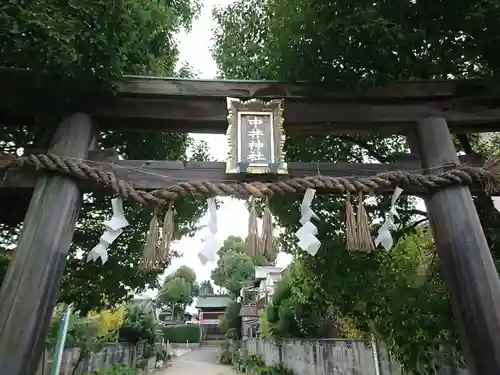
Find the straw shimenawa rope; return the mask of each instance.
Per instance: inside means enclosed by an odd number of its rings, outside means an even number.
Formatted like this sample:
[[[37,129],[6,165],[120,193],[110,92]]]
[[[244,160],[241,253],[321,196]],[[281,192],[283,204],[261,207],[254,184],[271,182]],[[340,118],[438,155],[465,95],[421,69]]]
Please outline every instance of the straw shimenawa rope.
[[[258,232],[257,219],[257,215],[255,206],[255,202],[253,199],[250,203],[248,224],[247,247],[247,254],[253,257],[259,254],[260,250],[260,240]]]
[[[231,196],[245,198],[252,196],[256,198],[263,198],[290,193],[302,193],[308,188],[316,189],[320,193],[336,194],[357,193],[368,193],[400,187],[404,190],[416,190],[420,192],[425,192],[436,190],[455,185],[471,185],[475,183],[482,183],[486,194],[500,191],[500,158],[495,158],[489,161],[482,167],[463,165],[455,166],[439,174],[424,174],[395,171],[380,174],[370,177],[352,177],[338,178],[323,176],[296,178],[285,181],[272,182],[228,183],[215,183],[208,181],[201,181],[179,182],[166,189],[161,189],[148,192],[136,189],[129,183],[119,179],[111,172],[106,172],[90,166],[81,161],[48,154],[43,154],[17,158],[7,158],[3,155],[0,161],[0,168],[27,166],[33,166],[37,169],[67,175],[77,179],[93,181],[110,189],[124,199],[132,200],[141,204],[157,206],[183,196]]]
[[[269,261],[275,261],[277,255],[274,247],[273,234],[273,229],[272,214],[269,205],[269,201],[267,198],[265,205],[263,215],[261,235],[262,253]]]
[[[356,225],[356,219],[354,211],[351,200],[351,195],[348,191],[346,198],[346,217],[345,221],[346,229],[346,246],[347,250],[358,250],[357,230]]]
[[[146,238],[143,249],[143,268],[149,270],[155,269],[159,261],[161,261],[160,256],[158,250],[159,230],[160,232],[158,217],[158,213],[155,211],[149,225],[149,229]]]
[[[358,207],[356,215],[357,237],[359,250],[368,252],[375,249],[374,245],[370,230],[369,218],[364,205],[363,194],[361,191],[358,195]]]
[[[172,202],[168,204],[167,212],[165,213],[162,230],[160,249],[160,256],[163,261],[166,261],[170,252],[171,245],[174,239],[175,224],[174,217],[175,215]]]

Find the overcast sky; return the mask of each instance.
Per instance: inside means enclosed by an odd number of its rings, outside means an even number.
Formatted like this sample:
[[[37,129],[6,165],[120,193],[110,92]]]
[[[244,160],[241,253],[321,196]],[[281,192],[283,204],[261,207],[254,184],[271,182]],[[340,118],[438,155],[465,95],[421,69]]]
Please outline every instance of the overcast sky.
[[[210,12],[214,6],[229,5],[233,0],[202,0],[203,8],[198,19],[194,21],[192,30],[188,33],[179,34],[180,62],[187,61],[199,74],[198,78],[213,79],[217,74],[217,67],[210,51],[212,44],[211,38],[213,29],[216,25]],[[224,205],[218,210],[219,236],[221,241],[231,235],[239,236],[244,238],[247,234],[248,214],[243,201],[227,198],[223,198]],[[192,238],[183,238],[174,245],[175,250],[182,254],[182,258],[175,258],[166,273],[171,272],[183,265],[187,265],[195,270],[198,282],[210,279],[210,273],[216,264],[201,265],[197,255],[202,245],[201,239],[204,233],[200,232]],[[193,134],[195,140],[205,140],[209,145],[212,156],[219,161],[225,161],[228,152],[227,141],[224,135]],[[277,260],[277,265],[283,267],[290,263],[291,255],[280,253]],[[423,201],[419,200],[418,209],[426,210]],[[208,218],[203,218],[200,224],[205,225]],[[151,291],[146,294],[153,296],[155,292]]]
[[[214,6],[231,4],[232,0],[204,0],[200,17],[194,21],[192,30],[188,33],[183,33],[179,36],[180,46],[180,61],[187,61],[199,74],[198,78],[213,79],[217,73],[217,66],[211,56],[210,49],[212,45],[211,37],[213,29],[216,25],[212,18],[211,11]],[[224,197],[224,203],[218,211],[218,224],[219,232],[218,237],[222,240],[231,235],[247,237],[248,214],[243,201]],[[202,244],[201,240],[204,233],[200,232],[192,238],[183,238],[175,244],[174,248],[182,254],[181,258],[174,259],[167,272],[171,272],[181,266],[186,265],[194,269],[199,282],[210,279],[210,273],[216,264],[209,264],[202,266],[197,256]],[[205,140],[210,146],[211,155],[219,161],[225,161],[228,151],[227,141],[225,135],[192,134],[196,140]],[[278,266],[286,266],[290,261],[292,256],[281,253],[278,257]],[[207,218],[202,218],[202,224],[206,224]]]

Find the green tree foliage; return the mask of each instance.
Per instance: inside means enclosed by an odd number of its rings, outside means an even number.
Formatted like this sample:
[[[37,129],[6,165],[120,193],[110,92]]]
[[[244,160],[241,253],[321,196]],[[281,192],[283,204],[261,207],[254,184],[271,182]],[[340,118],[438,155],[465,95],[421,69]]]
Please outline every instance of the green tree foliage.
[[[392,3],[348,0],[334,2],[267,0],[237,0],[227,7],[214,11],[218,26],[215,30],[214,56],[224,78],[323,81],[334,87],[352,87],[361,89],[396,79],[433,79],[473,77],[495,77],[500,67],[498,54],[493,53],[500,30],[494,20],[500,12],[497,0],[475,1],[454,3],[456,11],[450,13],[448,1]],[[421,267],[415,259],[418,247],[427,245],[428,241],[422,233],[413,231],[416,222],[421,220],[411,199],[401,201],[401,219],[395,239],[403,238],[398,246],[390,252],[379,251],[369,254],[354,254],[345,251],[342,199],[317,197],[313,208],[322,218],[317,224],[322,248],[314,258],[298,252],[295,259],[301,271],[290,277],[291,301],[288,297],[279,304],[311,302],[316,308],[309,308],[310,316],[320,310],[327,311],[337,328],[346,334],[357,335],[375,331],[406,369],[415,374],[421,374],[437,366],[436,349],[437,341],[454,353],[459,347],[448,300],[438,273],[428,258],[423,262],[432,272],[424,279],[412,269]],[[322,137],[287,137],[285,148],[289,161],[314,162],[318,161],[351,162],[371,161],[390,162],[393,152],[407,152],[408,148],[403,138],[396,136],[391,137],[342,135]],[[298,228],[299,202],[283,198],[273,198],[271,202],[273,213],[285,230],[280,240],[284,249],[296,250],[293,234]],[[494,257],[498,259],[498,216],[489,197],[476,197],[475,202]],[[366,205],[372,220],[379,218],[387,207],[388,197],[379,198]],[[292,309],[297,325],[283,326],[281,331],[296,335],[312,333],[307,324],[299,325],[306,317],[297,320],[297,308]],[[274,324],[280,323],[278,306],[269,316]],[[291,313],[282,308],[282,317]],[[474,88],[463,87],[469,94]],[[495,80],[488,89],[494,90]]]
[[[47,72],[71,84],[86,83],[84,90],[94,90],[100,86],[112,85],[124,74],[146,74],[161,75],[172,71],[177,59],[177,47],[172,36],[183,28],[189,28],[192,20],[199,8],[198,4],[191,0],[184,0],[172,2],[153,2],[145,0],[123,0],[111,2],[100,0],[89,3],[79,0],[63,3],[51,1],[37,0],[26,3],[12,0],[3,2],[0,8],[0,21],[3,27],[0,33],[0,66],[27,69],[42,72]],[[42,82],[49,88],[53,82]],[[93,87],[92,82],[98,85]]]
[[[89,3],[78,0],[69,2],[41,1],[20,2],[12,0],[0,4],[0,66],[38,72],[35,82],[40,89],[36,94],[36,100],[19,85],[19,90],[9,95],[10,104],[23,110],[27,104],[39,111],[34,124],[56,124],[62,114],[73,108],[80,109],[91,100],[98,100],[111,93],[123,74],[174,76],[193,76],[188,66],[184,65],[179,72],[175,72],[178,54],[174,35],[184,28],[188,28],[199,7],[196,0],[183,0],[172,2],[153,2],[144,0],[94,1]],[[146,289],[157,286],[157,278],[169,264],[169,259],[158,270],[147,272],[139,269],[142,249],[151,213],[141,207],[127,205],[124,212],[131,224],[111,247],[109,260],[104,266],[96,263],[86,263],[82,254],[93,248],[102,232],[102,223],[111,213],[109,197],[95,192],[87,197],[81,211],[61,289],[60,300],[71,303],[84,315],[90,310],[113,306]],[[192,160],[207,160],[207,144],[195,145],[187,135],[142,131],[131,133],[102,130],[98,148],[115,148],[122,158],[148,160],[185,160],[189,148]],[[3,153],[14,154],[18,148],[46,148],[50,140],[52,129],[46,126],[39,127],[5,123],[0,126],[0,147]],[[176,237],[192,233],[196,230],[195,224],[203,213],[204,207],[192,199],[184,199],[176,203]],[[17,220],[1,223],[1,241],[5,248],[14,248],[21,223]],[[0,71],[4,74],[16,76],[16,70]]]
[[[134,375],[137,373],[137,369],[126,365],[114,365],[109,368],[103,369],[99,369],[95,371],[92,372],[91,375]]]
[[[240,253],[247,253],[247,247],[245,242],[241,237],[233,236],[228,236],[224,241],[223,245],[219,251],[219,254],[223,254],[228,251],[232,251]]]
[[[240,315],[241,303],[233,301],[226,309],[224,314],[220,317],[220,327],[222,331],[228,339],[232,339],[237,340],[241,339],[242,322],[242,318]]]
[[[166,277],[163,286],[160,290],[158,295],[158,299],[160,303],[170,308],[174,319],[181,319],[187,306],[193,302],[193,298],[198,295],[199,287],[196,281],[196,275],[193,269],[186,266],[181,266],[174,272]]]
[[[73,313],[70,317],[68,324],[68,329],[65,344],[65,348],[79,348],[80,350],[77,358],[73,366],[73,374],[82,361],[93,353],[100,350],[103,342],[106,338],[99,336],[102,331],[102,326],[96,320]],[[62,322],[61,320],[63,312],[62,306],[57,306],[54,310],[51,323],[49,327],[49,331],[46,337],[46,343],[47,347],[53,349],[57,343],[59,329]]]
[[[214,293],[214,289],[212,284],[210,280],[206,280],[202,282],[201,282],[199,287],[200,291],[199,290],[199,295],[213,295]]]
[[[93,263],[86,263],[79,255],[77,249],[91,249],[102,232],[102,225],[103,219],[111,216],[110,197],[95,193],[92,197],[87,200],[81,210],[79,223],[83,223],[74,234],[72,250],[69,258],[61,292],[63,301],[78,303],[79,309],[85,312],[103,306],[111,306],[130,297],[130,289],[136,292],[157,287],[157,278],[170,262],[170,258],[157,270],[147,272],[139,268],[142,257],[142,250],[152,213],[140,206],[125,205],[125,213],[128,220],[131,224],[110,248],[110,255],[107,263],[102,266],[99,262]],[[142,146],[143,140],[132,141],[131,150],[136,150],[127,155],[127,158],[145,160],[149,159],[168,160],[182,159],[185,152],[185,141],[182,135],[168,135],[159,143],[157,134],[149,134],[145,137],[148,147]],[[177,213],[175,220],[177,237],[191,233],[196,230],[196,222],[202,216],[204,208],[201,202],[189,198],[177,201],[175,205]],[[120,137],[116,137],[115,141],[109,143],[110,148],[113,144],[120,144]],[[171,256],[177,255],[173,252]]]
[[[88,350],[95,350],[100,338],[101,327],[97,322],[90,318],[82,317],[77,314],[73,313],[70,317],[69,321],[65,347],[69,348],[78,347]],[[49,348],[53,348],[56,346],[57,342],[58,333],[63,313],[63,307],[58,305],[55,309],[46,339],[46,343]]]
[[[195,271],[191,268],[187,266],[183,265],[170,274],[166,276],[164,283],[166,283],[172,279],[179,278],[183,280],[189,284],[191,289],[191,296],[193,297],[198,295],[199,291],[199,286],[196,280],[196,275]]]
[[[180,325],[168,326],[163,328],[163,332],[164,340],[167,340],[172,343],[186,343],[186,341],[191,343],[195,343],[200,342],[201,334],[201,329],[200,325],[196,324],[186,324]]]
[[[229,292],[231,296],[235,298],[239,295],[240,291],[244,284],[253,278],[255,274],[255,266],[261,266],[269,263],[264,257],[252,257],[247,254],[245,241],[241,237],[229,236],[224,242],[222,247],[218,250],[218,259],[216,268],[212,272],[211,277],[215,284],[224,288]]]
[[[279,338],[280,337],[295,337],[299,338],[303,336],[298,326],[293,309],[292,294],[289,277],[285,276],[277,285],[271,304],[267,306],[265,313],[268,323],[268,333],[272,336]]]
[[[169,280],[165,283],[159,295],[159,299],[161,303],[171,308],[172,314],[174,319],[180,318],[184,312],[186,306],[192,303],[193,299],[191,295],[192,289],[191,284],[181,278],[177,277]]]
[[[152,313],[139,305],[131,304],[127,306],[124,320],[121,327],[119,329],[119,338],[121,341],[136,344],[140,341],[145,341],[153,345],[155,338],[155,320]]]
[[[212,279],[216,285],[223,287],[227,290],[232,297],[238,296],[241,289],[245,283],[253,278],[255,273],[255,267],[250,256],[246,254],[231,251],[227,251],[218,259],[216,268],[212,272]]]
[[[266,329],[266,334],[275,338],[283,337],[292,338],[303,338],[336,337],[338,333],[335,324],[335,315],[331,313],[331,309],[327,305],[317,308],[322,302],[320,290],[314,291],[318,294],[306,296],[300,294],[296,289],[301,287],[301,282],[304,276],[302,273],[302,265],[298,261],[289,267],[277,285],[270,304],[265,309],[262,318],[267,320],[265,325]]]

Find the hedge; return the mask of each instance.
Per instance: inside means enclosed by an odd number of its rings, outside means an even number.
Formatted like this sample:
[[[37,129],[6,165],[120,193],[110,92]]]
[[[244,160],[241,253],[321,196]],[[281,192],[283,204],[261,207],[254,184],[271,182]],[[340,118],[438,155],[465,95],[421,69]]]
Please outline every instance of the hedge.
[[[201,331],[200,326],[196,324],[188,324],[186,325],[182,325],[168,326],[163,328],[164,340],[173,343],[184,343],[188,341],[192,343],[200,343]]]

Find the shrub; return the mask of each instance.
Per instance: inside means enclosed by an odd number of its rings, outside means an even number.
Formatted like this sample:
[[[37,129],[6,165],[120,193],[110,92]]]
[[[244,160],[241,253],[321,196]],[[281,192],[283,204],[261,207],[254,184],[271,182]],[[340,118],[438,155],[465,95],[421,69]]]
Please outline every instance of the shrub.
[[[220,351],[218,359],[219,363],[225,365],[232,364],[233,360],[233,356],[230,350],[230,345],[229,343],[226,339],[220,346]]]
[[[164,335],[164,340],[173,343],[184,343],[188,341],[192,343],[196,343],[200,342],[201,330],[199,325],[190,324],[188,325],[179,325],[164,327],[163,331]]]
[[[234,364],[237,370],[244,373],[251,375],[297,375],[293,370],[288,369],[281,364],[269,366],[265,364],[265,363],[259,355],[251,355],[246,357],[240,357],[238,356],[234,358]]]
[[[233,301],[227,308],[224,314],[220,319],[220,328],[227,338],[237,340],[241,339],[242,319],[240,315],[241,303]]]
[[[134,375],[136,374],[136,370],[130,367],[123,365],[116,365],[109,369],[100,369],[95,371],[90,374],[94,375]]]
[[[149,344],[153,344],[155,339],[155,323],[154,318],[150,312],[145,310],[141,306],[133,305],[127,306],[127,308],[122,326],[119,329],[119,337],[121,341],[137,344],[140,341],[145,341]]]

